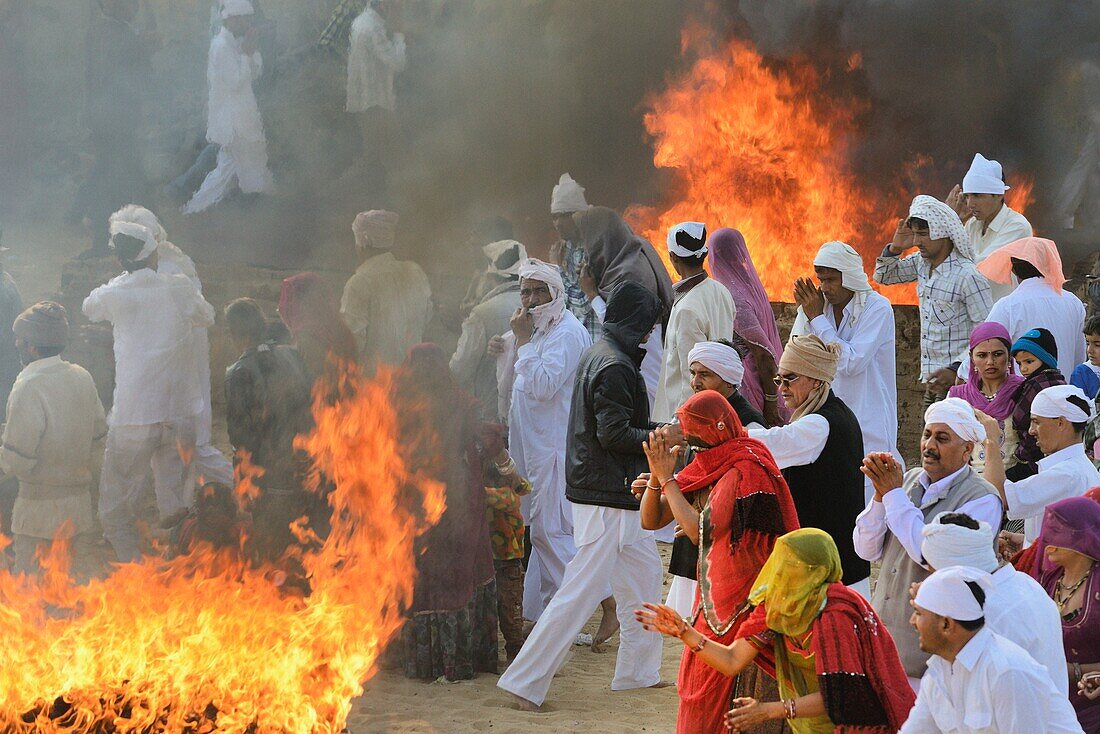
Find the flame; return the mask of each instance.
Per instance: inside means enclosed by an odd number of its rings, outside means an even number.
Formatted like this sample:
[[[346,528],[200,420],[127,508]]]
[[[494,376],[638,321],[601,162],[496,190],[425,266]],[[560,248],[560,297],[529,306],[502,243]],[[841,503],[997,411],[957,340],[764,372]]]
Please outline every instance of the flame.
[[[857,116],[867,109],[867,102],[856,98],[830,99],[822,92],[822,77],[806,60],[794,60],[781,68],[770,66],[745,41],[735,39],[698,58],[687,71],[671,79],[664,91],[648,100],[644,124],[654,143],[654,165],[673,170],[672,203],[659,209],[633,206],[627,213],[629,222],[664,253],[665,232],[680,220],[706,221],[712,231],[723,226],[738,228],[745,237],[765,289],[772,300],[790,301],[794,279],[812,274],[812,258],[823,241],[844,240],[861,252],[869,271],[890,236],[909,199],[902,195],[863,188],[849,168],[849,147],[858,134]],[[875,287],[896,303],[916,303],[914,286],[879,287]],[[698,47],[699,29],[685,30],[684,48]],[[853,57],[848,65],[857,69],[861,59]]]
[[[154,559],[118,566],[110,577],[77,587],[65,576],[65,542],[55,542],[42,577],[30,578],[0,572],[0,729],[6,732],[341,732],[362,683],[373,674],[377,657],[402,624],[402,612],[411,602],[415,574],[414,539],[440,518],[444,502],[443,485],[408,475],[396,449],[396,416],[389,402],[391,379],[386,373],[369,382],[350,370],[341,375],[337,401],[330,390],[318,389],[314,399],[315,430],[297,440],[312,458],[311,490],[325,486],[333,512],[333,529],[322,545],[300,555],[313,592],[305,597],[280,593],[270,566],[256,568],[229,552],[206,548],[170,561]]]
[[[1005,193],[1005,202],[1009,207],[1022,214],[1035,203],[1034,189],[1035,183],[1034,179],[1029,176],[1022,176],[1021,180],[1012,182],[1012,186]]]

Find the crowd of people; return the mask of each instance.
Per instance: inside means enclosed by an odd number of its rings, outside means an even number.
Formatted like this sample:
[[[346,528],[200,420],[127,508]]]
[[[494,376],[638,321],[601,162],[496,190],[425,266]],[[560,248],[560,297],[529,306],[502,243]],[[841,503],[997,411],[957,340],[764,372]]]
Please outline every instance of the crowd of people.
[[[1097,470],[1100,319],[1067,290],[1058,248],[1006,205],[1000,165],[979,155],[947,201],[920,194],[874,264],[844,242],[825,242],[791,290],[798,314],[786,344],[739,231],[684,221],[666,234],[674,283],[655,248],[611,209],[587,204],[584,189],[566,173],[551,192],[550,217],[559,237],[546,261],[532,258],[505,225],[485,228],[484,269],[470,283],[455,353],[423,340],[434,310],[430,280],[418,264],[394,256],[400,220],[394,211],[366,210],[351,225],[361,263],[337,300],[322,276],[304,272],[284,280],[276,320],[248,297],[229,302],[222,316],[237,357],[223,380],[231,460],[212,444],[208,330],[219,316],[204,297],[193,261],[173,244],[153,211],[130,204],[108,218],[109,246],[124,271],[84,299],[86,320],[109,324],[114,338],[114,397],[106,414],[89,372],[63,359],[71,316],[56,302],[22,307],[9,275],[0,284],[11,325],[3,362],[7,399],[0,468],[19,483],[10,522],[15,572],[37,574],[54,538],[70,539],[74,577],[86,576],[86,548],[101,531],[119,563],[136,561],[158,550],[140,533],[137,513],[149,484],[173,555],[207,545],[288,570],[288,592],[309,594],[296,551],[326,536],[325,480],[306,482],[310,463],[293,439],[311,429],[313,402],[343,400],[342,377],[391,370],[400,450],[410,474],[443,483],[447,509],[417,542],[417,577],[407,622],[391,653],[411,678],[457,680],[499,670],[498,629],[507,661],[497,685],[528,710],[542,706],[573,646],[619,639],[612,691],[671,685],[661,679],[662,632],[685,643],[678,679],[678,732],[790,731],[1100,732],[1100,474]],[[878,284],[916,283],[920,317],[920,378],[926,387],[920,446],[899,448],[894,310],[873,288],[868,272]],[[657,542],[671,543],[669,594],[660,599],[665,570]],[[595,636],[581,632],[598,607],[603,617]],[[917,448],[920,465],[906,468],[902,450]],[[311,533],[291,531],[303,517]]]

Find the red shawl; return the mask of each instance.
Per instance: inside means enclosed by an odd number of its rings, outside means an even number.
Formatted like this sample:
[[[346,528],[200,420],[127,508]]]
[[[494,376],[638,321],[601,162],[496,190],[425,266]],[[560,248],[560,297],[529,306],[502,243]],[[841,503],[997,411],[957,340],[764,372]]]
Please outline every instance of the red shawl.
[[[825,608],[812,625],[812,644],[820,691],[824,698],[827,713],[838,734],[852,732],[896,732],[906,720],[915,702],[915,697],[899,658],[892,636],[868,602],[863,597],[839,583],[829,584]],[[737,638],[754,638],[766,644],[754,661],[770,675],[775,675],[775,657],[771,646],[777,634],[767,629],[765,604],[760,604],[740,627]]]

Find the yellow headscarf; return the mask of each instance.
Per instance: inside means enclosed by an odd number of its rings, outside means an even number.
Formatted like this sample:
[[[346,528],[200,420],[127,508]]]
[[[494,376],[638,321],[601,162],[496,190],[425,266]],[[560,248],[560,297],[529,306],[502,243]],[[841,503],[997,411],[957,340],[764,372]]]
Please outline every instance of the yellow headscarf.
[[[816,528],[804,528],[786,534],[777,539],[773,550],[753,585],[748,601],[755,605],[765,602],[767,611],[766,622],[769,629],[784,635],[800,635],[806,632],[825,606],[828,585],[842,579],[842,569],[838,550],[830,535]]]

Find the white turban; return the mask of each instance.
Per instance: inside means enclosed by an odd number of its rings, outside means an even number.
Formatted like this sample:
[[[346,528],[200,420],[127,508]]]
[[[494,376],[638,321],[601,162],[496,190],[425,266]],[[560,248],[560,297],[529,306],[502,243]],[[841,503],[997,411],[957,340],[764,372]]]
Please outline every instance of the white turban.
[[[842,273],[842,286],[854,293],[848,324],[853,327],[858,321],[865,307],[868,296],[872,290],[865,271],[862,258],[857,251],[848,244],[838,241],[828,241],[821,246],[813,261],[813,266],[835,269]],[[808,321],[800,305],[796,318],[798,322],[792,332],[801,335],[809,332]]]
[[[391,249],[394,244],[399,215],[393,212],[384,210],[370,210],[358,214],[353,222],[352,229],[358,247],[362,248]]]
[[[493,242],[484,246],[482,250],[490,262],[489,271],[502,276],[518,276],[520,267],[528,256],[524,245],[516,240],[507,239]]]
[[[584,195],[585,189],[578,184],[568,173],[563,173],[560,178],[559,183],[553,187],[551,201],[551,214],[564,214],[587,210],[589,206]]]
[[[925,425],[940,423],[946,424],[957,435],[965,441],[969,441],[977,443],[985,440],[986,436],[984,428],[975,415],[974,408],[968,403],[960,398],[950,397],[934,403],[928,407],[925,413]]]
[[[255,11],[249,0],[222,0],[222,4],[221,17],[223,20],[234,16],[242,16],[253,15]]]
[[[543,333],[563,317],[566,306],[564,285],[560,271],[558,267],[537,259],[532,259],[523,260],[519,268],[519,276],[521,280],[532,280],[545,283],[549,288],[552,299],[549,303],[537,306],[529,310],[535,328]]]
[[[143,241],[145,244],[138,254],[132,258],[132,262],[139,262],[148,258],[156,251],[158,243],[152,230],[145,226],[133,222],[116,220],[109,223],[111,238],[118,234],[122,234]]]
[[[997,569],[998,563],[993,547],[994,541],[993,531],[988,523],[979,521],[979,530],[974,530],[957,524],[943,524],[937,520],[923,526],[921,552],[928,565],[934,569],[946,568],[952,566],[967,566],[991,573]]]
[[[916,605],[938,615],[959,621],[975,621],[984,617],[983,604],[978,601],[967,582],[975,583],[981,588],[987,599],[993,587],[992,575],[979,569],[956,565],[937,570],[921,583],[914,601]]]
[[[716,342],[706,341],[696,343],[689,352],[688,363],[699,362],[712,371],[726,382],[736,386],[740,385],[743,379],[744,371],[743,363],[737,351],[733,347]]]
[[[1073,385],[1058,385],[1046,388],[1039,392],[1034,399],[1031,406],[1031,415],[1045,418],[1064,418],[1073,423],[1081,423],[1088,422],[1093,416],[1092,402],[1085,395],[1081,389]]]
[[[699,259],[705,256],[708,251],[706,243],[707,231],[704,223],[690,221],[678,224],[669,230],[666,238],[666,242],[669,252],[683,258],[692,258]]]
[[[139,224],[149,229],[159,245],[167,241],[167,233],[160,221],[153,212],[144,207],[134,204],[128,204],[112,214],[109,220],[109,226],[118,221],[124,221]]]
[[[925,220],[929,226],[929,235],[931,239],[951,238],[956,251],[965,259],[974,260],[974,255],[968,235],[957,213],[943,202],[931,196],[925,195],[920,195],[914,198],[909,211],[909,216]]]
[[[998,161],[986,159],[982,154],[976,153],[968,171],[962,180],[962,192],[966,194],[986,194],[1003,195],[1010,187],[1004,183],[1002,168]]]

